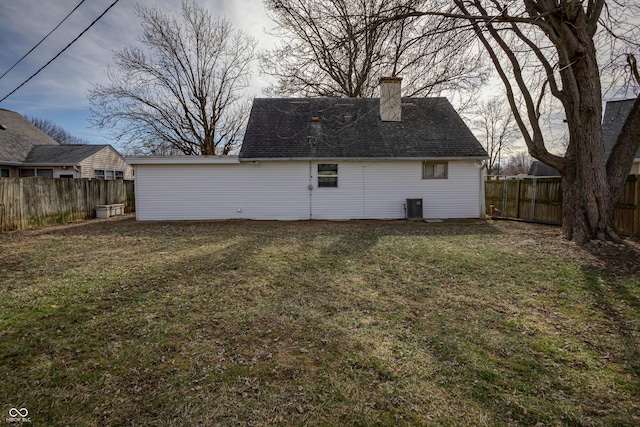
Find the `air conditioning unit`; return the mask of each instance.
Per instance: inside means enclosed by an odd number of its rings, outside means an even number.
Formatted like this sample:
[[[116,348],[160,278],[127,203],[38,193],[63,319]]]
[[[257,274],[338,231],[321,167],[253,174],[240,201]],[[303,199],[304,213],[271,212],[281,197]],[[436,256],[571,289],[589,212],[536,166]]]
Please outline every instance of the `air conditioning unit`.
[[[405,209],[406,219],[423,219],[423,203],[422,199],[406,199]]]

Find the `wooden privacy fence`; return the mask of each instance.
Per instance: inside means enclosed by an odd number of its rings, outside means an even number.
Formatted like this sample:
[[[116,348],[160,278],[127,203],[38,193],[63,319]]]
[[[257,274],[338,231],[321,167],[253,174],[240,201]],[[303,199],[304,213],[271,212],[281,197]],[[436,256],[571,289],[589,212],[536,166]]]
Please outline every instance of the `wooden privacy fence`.
[[[135,211],[134,188],[134,182],[119,180],[69,179],[33,177],[31,178],[6,178],[0,179],[0,231],[17,229],[21,230],[36,226],[59,223],[88,218],[95,218],[95,206],[120,203],[125,203],[125,212]]]
[[[485,185],[485,198],[487,214],[491,215],[491,205],[502,212],[498,216],[506,218],[553,224],[562,224],[562,183],[561,178],[533,177],[518,177],[498,180],[486,180]],[[637,175],[629,175],[615,209],[615,223],[619,233],[628,236],[640,237],[639,222],[640,217],[639,201],[640,181]]]

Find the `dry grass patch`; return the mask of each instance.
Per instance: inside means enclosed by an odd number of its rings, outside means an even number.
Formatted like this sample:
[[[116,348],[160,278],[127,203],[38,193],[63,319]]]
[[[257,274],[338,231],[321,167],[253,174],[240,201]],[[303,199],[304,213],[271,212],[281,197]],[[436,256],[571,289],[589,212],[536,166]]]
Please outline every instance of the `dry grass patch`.
[[[639,351],[640,299],[637,245],[581,249],[561,239],[557,228],[515,223],[458,222],[431,224],[401,221],[305,222],[210,222],[140,223],[129,219],[84,222],[0,235],[0,320],[0,374],[4,380],[0,402],[5,409],[26,407],[36,425],[564,425],[640,425]]]

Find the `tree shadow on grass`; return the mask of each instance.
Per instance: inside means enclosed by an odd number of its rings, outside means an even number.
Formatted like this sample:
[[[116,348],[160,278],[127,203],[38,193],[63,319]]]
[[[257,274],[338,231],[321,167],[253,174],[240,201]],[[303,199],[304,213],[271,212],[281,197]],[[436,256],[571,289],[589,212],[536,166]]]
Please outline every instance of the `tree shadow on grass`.
[[[307,230],[311,233],[331,232],[336,233],[363,232],[367,231],[385,235],[419,234],[424,235],[470,235],[479,234],[483,235],[500,234],[499,230],[488,222],[480,219],[454,220],[444,220],[440,222],[433,222],[406,220],[360,220],[338,221],[322,220],[288,221],[221,220],[165,221],[137,221],[132,215],[123,217],[115,217],[105,220],[89,220],[49,226],[22,231],[34,235],[70,236],[79,235],[152,235],[158,232],[165,234],[175,233],[177,235],[193,232],[199,233],[220,228],[242,231],[267,232],[279,228],[283,231],[292,230]]]
[[[610,333],[615,334],[624,349],[624,354],[613,355],[635,379],[636,386],[640,386],[640,350],[638,346],[638,325],[640,321],[640,300],[638,296],[638,289],[631,291],[630,286],[639,286],[640,280],[630,281],[624,279],[630,275],[627,269],[624,276],[603,275],[594,269],[583,267],[583,272],[587,287],[595,299],[593,307],[604,316],[611,325]]]
[[[126,219],[119,221],[102,221],[39,229],[33,233],[58,237],[164,237],[158,244],[141,249],[145,263],[117,276],[108,274],[109,261],[80,277],[58,282],[64,293],[47,295],[35,313],[26,313],[5,334],[7,346],[20,350],[20,354],[3,354],[6,371],[19,379],[7,389],[44,423],[115,423],[128,421],[145,424],[166,423],[168,418],[178,415],[202,416],[202,424],[221,421],[226,416],[258,422],[266,406],[276,403],[281,415],[294,424],[303,424],[313,406],[321,414],[336,407],[346,414],[345,406],[360,404],[332,392],[331,371],[320,377],[314,371],[337,366],[358,385],[366,384],[370,374],[379,384],[392,383],[393,372],[367,355],[367,342],[358,343],[349,332],[349,322],[339,328],[322,322],[327,315],[365,315],[375,303],[374,295],[360,296],[358,287],[339,290],[338,281],[349,280],[350,259],[357,256],[365,258],[384,236],[463,236],[495,234],[497,230],[482,224],[430,224],[401,221],[301,222],[138,222]],[[226,412],[218,415],[197,412],[205,407],[192,399],[221,399]],[[261,395],[253,389],[254,377],[275,383],[273,390],[262,384]],[[317,395],[304,397],[300,388],[316,390]],[[363,405],[357,415],[367,418],[368,408]],[[409,295],[402,305],[415,303]],[[70,287],[78,279],[77,293]],[[314,352],[324,352],[318,360]],[[305,385],[304,380],[319,382]]]

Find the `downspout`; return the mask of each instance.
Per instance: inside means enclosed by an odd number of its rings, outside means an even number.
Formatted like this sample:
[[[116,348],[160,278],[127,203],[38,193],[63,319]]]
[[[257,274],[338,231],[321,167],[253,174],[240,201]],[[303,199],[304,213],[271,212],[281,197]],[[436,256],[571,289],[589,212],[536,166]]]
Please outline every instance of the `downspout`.
[[[484,217],[486,213],[485,190],[485,168],[480,165],[479,169],[480,201],[480,218]]]
[[[362,166],[362,187],[363,207],[363,219],[366,218],[366,202],[367,204],[366,195],[366,177],[365,170],[366,166]]]
[[[311,160],[310,162],[309,160],[309,182],[308,186],[309,194],[309,220],[313,219],[312,214],[312,205],[313,207],[312,201],[313,181],[312,164]]]

